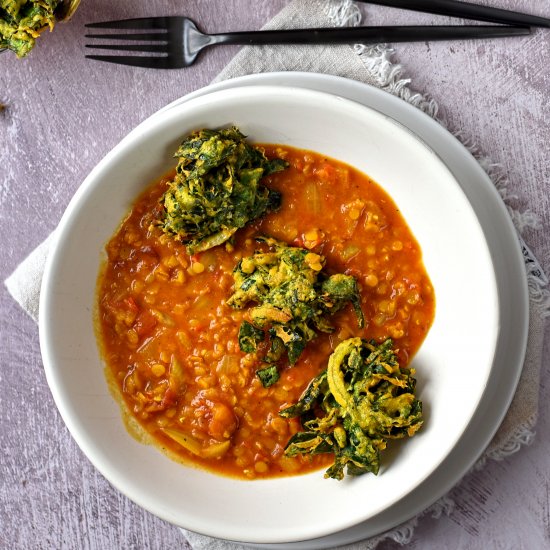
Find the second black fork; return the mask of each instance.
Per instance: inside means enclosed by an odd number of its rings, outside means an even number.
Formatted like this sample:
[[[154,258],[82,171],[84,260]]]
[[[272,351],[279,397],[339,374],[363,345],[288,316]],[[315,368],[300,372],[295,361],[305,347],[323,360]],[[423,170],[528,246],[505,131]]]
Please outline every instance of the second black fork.
[[[249,45],[290,44],[366,43],[403,42],[504,37],[530,34],[530,28],[522,26],[486,26],[482,25],[466,26],[387,26],[252,31],[209,34],[201,32],[193,21],[186,16],[132,19],[88,24],[89,28],[138,30],[149,31],[140,33],[100,34],[85,35],[88,38],[121,41],[125,43],[86,45],[87,47],[107,50],[151,53],[155,55],[88,55],[87,58],[115,63],[150,68],[178,69],[192,65],[201,51],[210,46],[226,44]]]

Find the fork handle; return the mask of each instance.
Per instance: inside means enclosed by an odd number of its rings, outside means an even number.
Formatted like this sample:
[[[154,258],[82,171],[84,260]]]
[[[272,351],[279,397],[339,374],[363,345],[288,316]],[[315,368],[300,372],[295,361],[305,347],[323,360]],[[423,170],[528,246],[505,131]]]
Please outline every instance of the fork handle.
[[[388,26],[308,29],[291,30],[276,30],[237,32],[207,35],[211,38],[205,46],[225,44],[251,45],[290,44],[350,43],[359,42],[365,43],[430,41],[439,40],[501,37],[531,34],[530,28],[522,26],[488,26],[482,25],[466,26],[431,26]]]
[[[416,0],[412,3],[411,0],[358,0],[362,2],[427,13],[444,15],[454,17],[465,18],[502,24],[507,24],[533,26],[550,27],[550,19],[543,17],[476,4],[469,2],[464,2],[456,0]]]

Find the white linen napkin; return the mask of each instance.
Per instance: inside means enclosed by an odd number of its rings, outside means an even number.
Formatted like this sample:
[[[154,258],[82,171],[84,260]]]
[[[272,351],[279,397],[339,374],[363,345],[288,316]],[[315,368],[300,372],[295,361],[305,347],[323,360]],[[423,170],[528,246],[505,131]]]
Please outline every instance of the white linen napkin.
[[[433,117],[437,116],[437,105],[422,94],[411,92],[408,80],[401,78],[401,68],[391,62],[391,51],[382,46],[320,46],[244,47],[217,78],[218,81],[248,74],[278,71],[308,71],[347,77],[379,87],[418,107]],[[531,251],[525,244],[523,248],[530,291],[530,316],[528,349],[520,382],[514,400],[502,425],[477,466],[481,467],[487,459],[503,459],[532,441],[537,420],[539,379],[541,367],[545,317],[550,316],[550,294],[548,280]],[[293,0],[264,28],[269,29],[360,25],[362,13],[351,0]],[[37,321],[40,286],[45,261],[53,238],[53,233],[25,259],[5,282],[8,290],[21,307]],[[362,542],[344,547],[350,549],[374,549],[381,541],[389,538],[405,544],[410,539],[419,518],[417,517],[391,531]],[[219,540],[189,532],[184,532],[194,550],[240,550],[246,548],[239,544]],[[503,195],[506,199],[505,180],[492,163],[477,157]],[[452,510],[452,502],[447,496],[423,513],[430,513],[437,516]],[[510,214],[519,232],[532,221],[529,217],[509,208]]]

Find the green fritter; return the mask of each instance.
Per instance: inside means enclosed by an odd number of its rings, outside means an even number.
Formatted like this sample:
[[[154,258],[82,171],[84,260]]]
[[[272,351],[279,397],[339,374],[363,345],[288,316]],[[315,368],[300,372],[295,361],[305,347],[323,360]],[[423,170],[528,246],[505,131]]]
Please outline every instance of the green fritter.
[[[262,178],[286,168],[288,164],[282,159],[269,160],[260,149],[249,144],[237,127],[217,131],[205,129],[193,133],[184,140],[175,154],[178,159],[175,178],[161,199],[163,207],[160,224],[164,231],[172,235],[186,245],[188,252],[192,254],[203,251],[223,243],[232,237],[239,229],[268,212],[280,208],[281,196],[277,191],[269,189],[261,183]]]
[[[244,321],[240,327],[239,342],[242,351],[249,353],[255,351],[258,345],[268,334],[270,341],[270,348],[263,360],[268,363],[277,363],[286,351],[289,364],[295,364],[307,343],[316,337],[317,331],[331,333],[334,329],[327,318],[351,303],[355,310],[360,328],[365,326],[357,283],[354,277],[343,274],[328,275],[324,270],[325,258],[320,255],[299,247],[289,246],[272,238],[258,236],[257,241],[268,245],[268,252],[257,251],[251,256],[243,258],[234,269],[234,292],[227,302],[232,308],[241,309],[251,303],[256,304],[249,311],[250,322]]]
[[[386,446],[388,440],[413,436],[422,425],[422,404],[415,396],[414,369],[401,369],[389,338],[381,344],[357,338],[351,338],[340,343],[329,358],[328,367],[312,381],[296,404],[281,411],[280,416],[287,418],[300,417],[304,430],[295,434],[289,441],[285,449],[286,455],[333,453],[335,458],[334,463],[325,473],[325,477],[342,480],[346,469],[348,475],[359,475],[369,472],[378,474],[380,466],[380,453]]]
[[[47,28],[53,30],[56,20],[70,17],[80,2],[80,0],[69,0],[65,2],[58,0],[0,0],[0,49],[10,49],[19,57],[25,57],[35,45],[35,41],[43,30]]]

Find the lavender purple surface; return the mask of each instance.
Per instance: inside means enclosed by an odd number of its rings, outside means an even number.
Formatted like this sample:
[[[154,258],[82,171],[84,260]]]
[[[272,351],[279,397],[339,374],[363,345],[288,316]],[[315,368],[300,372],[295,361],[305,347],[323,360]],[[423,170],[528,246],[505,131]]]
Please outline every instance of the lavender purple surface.
[[[135,16],[186,14],[208,32],[259,28],[284,6],[286,1],[254,2],[247,0],[193,0],[183,3],[155,0],[138,4],[128,1],[84,0],[74,19],[41,38],[29,58],[17,61],[10,53],[0,56],[0,102],[7,106],[0,114],[0,234],[4,237],[0,251],[0,274],[3,281],[24,257],[54,229],[69,200],[90,169],[136,124],[169,102],[210,82],[238,50],[228,46],[207,51],[194,66],[185,70],[158,72],[98,63],[84,59],[84,23]],[[42,370],[36,325],[0,287],[0,429],[2,449],[0,455],[0,548],[186,548],[182,532],[145,512],[112,488],[78,449],[57,413]],[[473,138],[484,154],[500,165],[507,176],[511,204],[521,210],[530,210],[541,219],[540,229],[528,229],[524,235],[546,272],[550,273],[550,93],[550,31],[540,30],[528,39],[507,39],[490,41],[402,44],[395,47],[395,60],[401,63],[414,88],[427,93],[437,101],[449,128]],[[550,547],[550,437],[548,408],[550,371],[547,359],[542,370],[539,423],[534,443],[501,462],[488,462],[484,469],[465,478],[453,492],[457,508],[447,517],[422,519],[408,548],[539,548]],[[452,22],[447,18],[371,6],[365,9],[369,24]],[[491,5],[550,16],[550,2],[527,0],[492,0]],[[550,334],[547,328],[545,356],[550,352]],[[390,541],[378,547],[386,550],[399,546]]]

